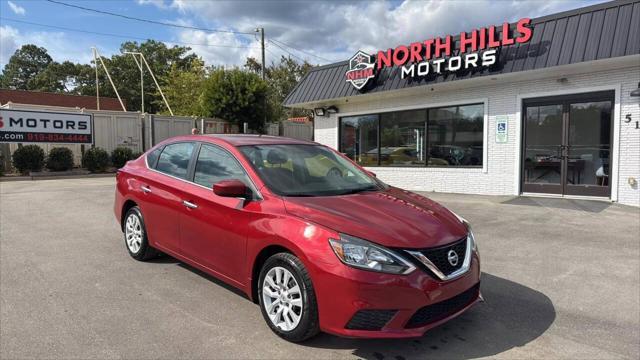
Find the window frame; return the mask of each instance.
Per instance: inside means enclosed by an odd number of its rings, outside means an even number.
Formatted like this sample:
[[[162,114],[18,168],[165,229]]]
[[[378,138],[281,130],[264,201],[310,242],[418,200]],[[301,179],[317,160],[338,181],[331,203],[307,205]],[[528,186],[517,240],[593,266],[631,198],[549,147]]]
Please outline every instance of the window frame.
[[[191,185],[197,186],[212,192],[212,188],[201,185],[194,182],[195,170],[197,160],[202,146],[205,145],[216,147],[222,151],[225,152],[235,160],[245,173],[250,182],[250,186],[249,187],[253,196],[246,200],[257,201],[264,200],[254,181],[249,174],[246,168],[238,158],[232,152],[217,144],[209,142],[195,141],[183,140],[164,144],[154,149],[154,150],[161,149],[161,154],[166,146],[181,143],[194,143],[194,149],[191,156],[187,170],[187,174],[185,179],[174,176],[158,170],[155,167],[159,160],[159,156],[153,167],[150,166],[145,155],[145,163],[148,169],[162,175],[185,182]]]
[[[429,106],[414,106],[391,109],[385,109],[381,111],[372,112],[348,113],[338,117],[337,126],[337,148],[340,153],[344,154],[342,150],[342,126],[344,118],[363,116],[377,116],[377,143],[378,155],[377,164],[364,166],[355,161],[359,166],[381,168],[410,168],[414,169],[427,168],[450,169],[479,169],[486,173],[487,168],[488,154],[488,99],[471,99],[470,101],[436,104]],[[481,165],[429,165],[429,116],[430,110],[452,107],[474,106],[472,105],[479,105],[483,106],[482,134],[482,149],[483,153]],[[398,113],[423,109],[426,113],[424,122],[425,134],[425,158],[424,165],[404,165],[400,164],[388,165],[381,165],[381,133],[382,129],[381,118],[381,114],[394,113]]]
[[[212,191],[212,187],[207,187],[203,185],[199,184],[195,182],[195,171],[197,163],[202,147],[209,146],[221,151],[227,154],[235,161],[245,174],[250,183],[248,187],[251,191],[252,196],[250,200],[262,200],[262,197],[254,181],[249,174],[247,170],[244,166],[235,155],[223,147],[213,143],[205,142],[197,142],[197,146],[194,151],[194,155],[190,163],[188,171],[187,182],[205,189]]]
[[[194,160],[193,156],[195,152],[199,149],[198,142],[194,141],[175,141],[177,142],[168,143],[163,145],[159,155],[155,162],[153,168],[149,167],[147,162],[147,167],[152,170],[156,172],[170,177],[176,179],[184,181],[188,181],[190,169]],[[194,147],[190,157],[189,162],[187,166],[187,171],[185,175],[185,178],[181,178],[171,174],[158,170],[157,169],[157,165],[159,162],[161,156],[167,146],[178,144],[182,143],[190,143],[194,145]],[[145,155],[145,163],[147,161]]]

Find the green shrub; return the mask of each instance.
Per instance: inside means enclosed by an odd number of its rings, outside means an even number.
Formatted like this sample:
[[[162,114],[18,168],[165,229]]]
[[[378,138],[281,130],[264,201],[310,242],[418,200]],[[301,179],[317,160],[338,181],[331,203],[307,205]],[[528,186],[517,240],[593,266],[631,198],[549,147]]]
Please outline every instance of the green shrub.
[[[104,172],[108,167],[110,162],[109,155],[106,150],[96,147],[86,150],[83,155],[82,160],[83,167],[87,168],[90,172]]]
[[[26,145],[21,147],[20,147],[13,152],[12,159],[13,165],[20,173],[25,174],[31,171],[40,171],[43,167],[45,158],[45,154],[43,150],[39,146],[35,145]]]
[[[4,154],[0,152],[0,176],[4,176],[5,169],[4,158]]]
[[[50,150],[46,163],[46,166],[49,170],[54,171],[66,171],[72,169],[74,164],[73,155],[72,151],[67,148],[54,148]]]
[[[119,168],[123,167],[127,161],[134,159],[134,154],[132,149],[124,147],[118,147],[114,149],[111,155],[111,161],[114,167]]]

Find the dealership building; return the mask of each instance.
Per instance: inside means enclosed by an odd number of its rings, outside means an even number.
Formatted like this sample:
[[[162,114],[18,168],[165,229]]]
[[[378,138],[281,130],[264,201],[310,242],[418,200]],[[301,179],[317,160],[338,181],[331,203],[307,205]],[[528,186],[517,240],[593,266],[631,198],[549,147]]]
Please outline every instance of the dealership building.
[[[337,149],[372,172],[389,184],[411,190],[496,195],[533,195],[603,199],[640,207],[640,23],[640,1],[622,1],[604,3],[534,19],[523,18],[515,23],[495,24],[454,34],[425,39],[370,53],[359,51],[349,60],[313,68],[286,98],[285,106],[312,109],[315,113],[315,141]]]
[[[524,18],[514,23],[493,24],[459,33],[424,39],[371,53],[359,51],[347,61],[316,67],[307,74],[285,100],[285,106],[315,110],[315,141],[337,149],[390,184],[411,190],[496,195],[532,195],[603,199],[640,207],[640,1],[620,0],[533,19]]]

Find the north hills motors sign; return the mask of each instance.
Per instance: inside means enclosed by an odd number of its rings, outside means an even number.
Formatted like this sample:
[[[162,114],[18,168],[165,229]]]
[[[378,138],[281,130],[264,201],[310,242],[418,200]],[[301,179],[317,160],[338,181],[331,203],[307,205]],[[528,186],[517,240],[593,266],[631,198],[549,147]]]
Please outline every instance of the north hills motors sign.
[[[390,67],[401,67],[400,72],[401,79],[427,76],[433,74],[442,74],[476,68],[484,68],[495,64],[498,59],[498,49],[504,46],[526,43],[532,38],[532,30],[529,26],[532,21],[528,18],[523,18],[516,23],[514,32],[510,28],[509,23],[505,22],[500,32],[496,26],[485,27],[466,32],[460,33],[459,41],[454,41],[452,35],[429,39],[422,42],[415,42],[408,45],[399,45],[394,49],[380,50],[375,57],[363,51],[358,51],[349,61],[349,69],[346,73],[346,81],[351,83],[356,89],[361,90],[366,86],[370,79],[373,79],[380,70]]]

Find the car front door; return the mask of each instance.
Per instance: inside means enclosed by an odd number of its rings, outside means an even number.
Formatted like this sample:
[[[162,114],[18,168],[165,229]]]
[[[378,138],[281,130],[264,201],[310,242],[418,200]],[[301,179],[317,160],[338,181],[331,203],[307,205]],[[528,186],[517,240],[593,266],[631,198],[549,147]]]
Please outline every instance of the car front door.
[[[179,252],[179,218],[183,210],[182,200],[184,193],[189,166],[196,143],[192,142],[180,142],[166,145],[161,151],[159,157],[148,164],[150,170],[140,184],[142,195],[141,208],[145,220],[147,232],[152,245],[162,250],[172,252]]]
[[[246,210],[245,206],[250,199],[245,200],[238,198],[220,197],[213,193],[213,184],[223,180],[237,179],[243,182],[255,193],[252,182],[236,158],[226,150],[216,145],[203,143],[200,147],[193,170],[192,183],[186,184],[188,195],[183,199],[190,204],[184,207],[180,225],[181,243],[181,252],[191,259],[228,279],[240,284],[244,283],[243,277],[246,252],[247,234],[250,222],[254,217],[251,211]]]

